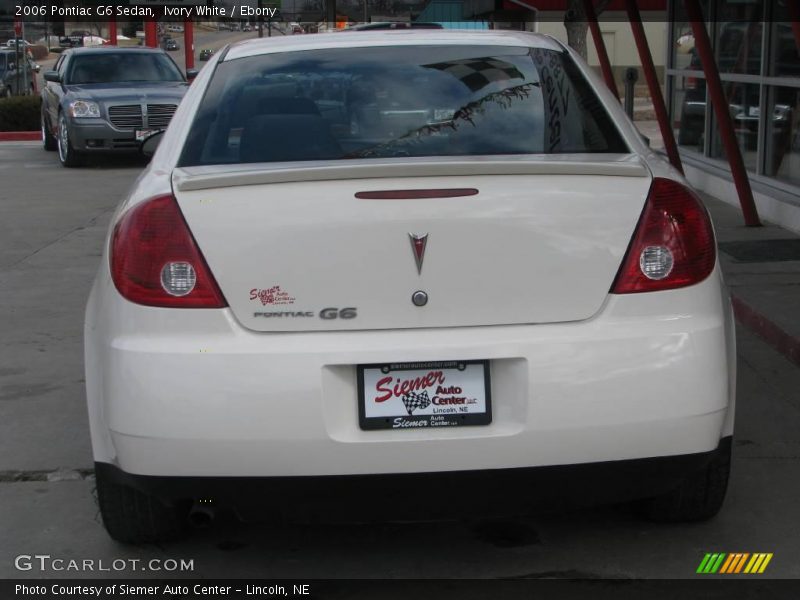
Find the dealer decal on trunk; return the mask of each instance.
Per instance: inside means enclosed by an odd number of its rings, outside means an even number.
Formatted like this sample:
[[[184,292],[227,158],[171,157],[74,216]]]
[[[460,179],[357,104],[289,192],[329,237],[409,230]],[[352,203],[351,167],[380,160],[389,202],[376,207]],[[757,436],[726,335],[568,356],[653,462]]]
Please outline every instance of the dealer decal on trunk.
[[[258,300],[263,305],[289,305],[295,303],[295,298],[285,291],[281,289],[281,286],[277,285],[265,289],[255,288],[251,289],[249,299],[252,301]]]

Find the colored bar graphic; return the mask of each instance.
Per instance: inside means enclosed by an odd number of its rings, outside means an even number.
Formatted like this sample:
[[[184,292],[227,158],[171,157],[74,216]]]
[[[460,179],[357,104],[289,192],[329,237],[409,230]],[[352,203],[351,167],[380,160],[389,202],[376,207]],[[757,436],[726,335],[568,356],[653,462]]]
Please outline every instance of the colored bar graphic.
[[[764,573],[765,570],[767,566],[771,560],[773,556],[773,553],[767,553],[765,558],[760,567],[758,572],[759,574]]]
[[[697,569],[696,573],[706,573],[705,569],[707,565],[710,561],[710,559],[712,555],[708,553],[706,553],[703,559]]]
[[[723,564],[720,570],[720,573],[730,573],[732,568],[736,563],[740,555],[738,554],[729,554],[728,557]]]
[[[750,574],[761,574],[765,572],[767,566],[773,557],[773,553],[706,553],[696,571],[699,574],[737,574],[741,573]]]
[[[719,554],[717,553],[713,553],[706,566],[703,571],[703,573],[711,573],[715,571],[712,571],[713,567],[719,556]]]
[[[713,565],[710,571],[710,573],[716,573],[721,565],[726,555],[725,553],[720,553],[719,556]]]
[[[710,574],[716,573],[727,555],[724,553],[707,553],[705,556],[697,570],[697,573]]]
[[[748,574],[751,573],[755,573],[759,567],[764,555],[759,553],[755,553],[752,558],[745,568],[744,573]]]
[[[736,567],[734,572],[738,574],[739,573],[740,573],[746,561],[750,555],[749,553],[744,553],[736,566]]]

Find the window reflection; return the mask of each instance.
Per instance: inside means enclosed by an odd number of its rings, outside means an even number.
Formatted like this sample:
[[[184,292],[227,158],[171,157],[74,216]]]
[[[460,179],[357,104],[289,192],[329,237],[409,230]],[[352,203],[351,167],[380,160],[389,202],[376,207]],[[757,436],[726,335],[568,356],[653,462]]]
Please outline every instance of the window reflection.
[[[777,21],[772,23],[771,52],[768,71],[771,76],[783,76],[800,77],[800,40],[797,40],[791,24],[784,21]],[[784,4],[782,13],[788,12]]]
[[[761,64],[763,33],[763,0],[749,0],[739,3],[720,2],[719,8],[717,33],[715,46],[718,65],[721,73],[759,74],[761,70]]]
[[[687,149],[703,153],[705,132],[706,104],[705,81],[692,76],[674,78],[672,103],[673,107],[673,118],[674,134],[679,145]]]
[[[774,100],[768,125],[767,161],[766,174],[788,183],[800,184],[800,88],[777,87],[772,89],[771,96]]]
[[[800,32],[797,23],[800,16],[800,0],[705,0],[701,3],[738,144],[746,167],[752,173],[768,176],[792,185],[800,185]],[[682,151],[691,150],[712,158],[726,160],[716,117],[706,96],[706,78],[682,1],[676,0],[671,5],[673,22],[670,26],[670,107],[675,137]],[[782,82],[769,77],[783,77]],[[704,139],[708,128],[710,140]],[[712,122],[708,127],[706,115]]]
[[[730,82],[725,82],[723,86],[728,103],[736,137],[747,169],[755,172],[757,164],[757,152],[760,116],[760,86],[756,84],[745,84]],[[711,157],[726,159],[718,129],[715,125],[711,148]]]

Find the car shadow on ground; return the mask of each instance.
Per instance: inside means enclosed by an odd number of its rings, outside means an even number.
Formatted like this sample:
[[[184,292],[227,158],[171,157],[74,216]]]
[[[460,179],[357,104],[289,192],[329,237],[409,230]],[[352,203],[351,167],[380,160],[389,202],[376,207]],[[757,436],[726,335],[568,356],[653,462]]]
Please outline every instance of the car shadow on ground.
[[[317,510],[306,522],[282,521],[269,514],[256,522],[242,522],[232,512],[223,512],[206,528],[192,528],[186,540],[160,545],[161,550],[173,555],[194,557],[197,568],[207,577],[246,577],[256,572],[269,576],[294,577],[308,575],[308,565],[314,565],[314,576],[324,578],[407,577],[497,577],[595,579],[630,579],[634,575],[609,564],[596,568],[565,567],[564,554],[580,553],[588,538],[590,546],[602,545],[609,532],[624,530],[635,538],[643,528],[654,527],[639,518],[629,503],[588,508],[534,510],[505,516],[475,514],[469,517],[449,518],[431,518],[427,511],[421,509],[418,520],[398,522],[388,518],[368,522],[336,521],[336,517]]]

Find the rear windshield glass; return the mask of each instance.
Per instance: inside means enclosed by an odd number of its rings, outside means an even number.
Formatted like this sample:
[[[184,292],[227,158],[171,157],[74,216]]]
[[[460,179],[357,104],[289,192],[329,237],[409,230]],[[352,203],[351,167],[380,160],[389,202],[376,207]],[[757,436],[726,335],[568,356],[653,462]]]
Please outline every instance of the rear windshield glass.
[[[242,163],[400,157],[580,153],[623,153],[629,151],[605,110],[566,52],[528,48],[479,46],[404,46],[315,50],[248,57],[220,63],[197,112],[180,160],[180,166]]]
[[[173,82],[184,81],[181,73],[172,60],[164,55],[153,53],[110,53],[103,52],[76,56],[71,60],[66,82],[72,84],[114,83],[133,82]]]

